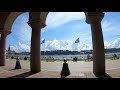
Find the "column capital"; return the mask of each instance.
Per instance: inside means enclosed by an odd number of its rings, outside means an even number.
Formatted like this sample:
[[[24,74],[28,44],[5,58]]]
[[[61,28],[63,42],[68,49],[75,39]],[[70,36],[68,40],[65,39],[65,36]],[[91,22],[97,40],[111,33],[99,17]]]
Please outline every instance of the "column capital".
[[[27,22],[30,27],[35,28],[44,28],[46,25],[40,21],[40,19],[36,20],[30,20]]]
[[[0,30],[0,34],[4,34],[7,35],[11,33],[11,31],[4,30]]]
[[[27,22],[30,27],[35,28],[39,28],[40,26],[40,20],[38,19],[36,20],[30,20]]]
[[[88,24],[90,24],[98,22],[100,23],[102,20],[105,14],[106,13],[100,12],[89,12],[85,15],[87,15],[87,20],[86,20]]]
[[[41,28],[44,28],[46,25],[47,24],[41,23]]]

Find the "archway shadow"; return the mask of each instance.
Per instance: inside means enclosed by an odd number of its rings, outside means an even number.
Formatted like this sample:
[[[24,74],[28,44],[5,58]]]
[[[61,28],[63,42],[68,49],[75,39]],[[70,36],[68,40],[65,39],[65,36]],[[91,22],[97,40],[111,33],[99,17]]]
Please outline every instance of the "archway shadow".
[[[96,78],[112,78],[109,74],[105,73],[106,74],[95,74]]]
[[[66,78],[67,76],[63,76],[61,75],[61,77],[60,78]],[[70,76],[68,75],[68,76]]]
[[[24,73],[10,77],[7,78],[24,78],[32,75],[36,73],[30,72],[26,72]]]
[[[10,69],[10,71],[15,70],[17,69]]]

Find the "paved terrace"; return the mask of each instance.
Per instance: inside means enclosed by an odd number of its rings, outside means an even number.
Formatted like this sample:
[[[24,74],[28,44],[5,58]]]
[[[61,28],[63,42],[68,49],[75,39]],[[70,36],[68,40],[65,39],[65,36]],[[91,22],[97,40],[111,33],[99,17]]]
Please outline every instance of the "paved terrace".
[[[11,60],[7,59],[6,62],[6,66],[0,66],[0,78],[61,78],[60,73],[62,68],[63,62],[61,61],[57,62],[59,61],[51,62],[41,61],[41,63],[42,71],[38,73],[34,73],[36,74],[30,72],[30,62],[28,61],[20,60],[20,61],[22,68],[23,69],[14,69],[16,61],[15,59]],[[118,60],[106,60],[106,75],[102,76],[97,76],[92,73],[93,67],[93,62],[91,61],[92,62],[78,61],[79,62],[68,61],[68,65],[71,73],[72,74],[66,77],[67,78],[97,78],[95,77],[100,78],[98,77],[103,78],[119,78],[120,76],[120,59]]]

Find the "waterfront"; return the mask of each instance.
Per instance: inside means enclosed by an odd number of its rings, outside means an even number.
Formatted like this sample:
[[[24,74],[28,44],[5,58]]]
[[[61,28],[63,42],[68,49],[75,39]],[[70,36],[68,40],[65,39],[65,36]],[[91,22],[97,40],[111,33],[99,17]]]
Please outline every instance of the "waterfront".
[[[61,59],[73,59],[73,57],[77,57],[79,59],[87,59],[87,56],[88,54],[82,54],[78,55],[41,55],[42,60],[44,58],[48,58]],[[26,57],[30,58],[30,55],[10,55],[11,54],[7,55],[7,58],[10,58],[12,56],[15,58],[18,56],[19,58],[23,58]],[[118,56],[120,56],[120,52],[116,52],[112,53],[106,53],[105,55],[106,57],[110,57],[114,55],[115,54]],[[92,55],[93,54],[89,54],[91,57]]]

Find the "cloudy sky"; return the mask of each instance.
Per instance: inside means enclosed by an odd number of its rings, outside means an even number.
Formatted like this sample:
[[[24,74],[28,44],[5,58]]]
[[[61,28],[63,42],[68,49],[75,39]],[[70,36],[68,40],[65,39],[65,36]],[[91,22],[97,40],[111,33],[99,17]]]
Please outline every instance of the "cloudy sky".
[[[44,38],[45,40],[45,47],[44,49],[44,44],[41,45],[41,49],[44,50],[69,50],[73,51],[74,50],[78,51],[83,50],[88,50],[92,49],[92,45],[91,30],[90,25],[85,22],[85,14],[82,12],[50,12],[47,17],[46,24],[47,26],[41,30],[41,42]],[[15,21],[12,27],[12,32],[7,38],[7,43],[6,50],[10,44],[11,48],[11,49],[16,51],[17,52],[26,51],[30,51],[30,47],[31,33],[32,29],[28,26],[27,22],[29,18],[29,17],[28,13],[24,13],[18,17]],[[105,16],[101,23],[102,23],[103,32],[105,48],[120,48],[120,24],[120,13],[118,12],[106,12]],[[80,42],[78,43],[74,43],[75,41],[78,37],[80,38]]]

